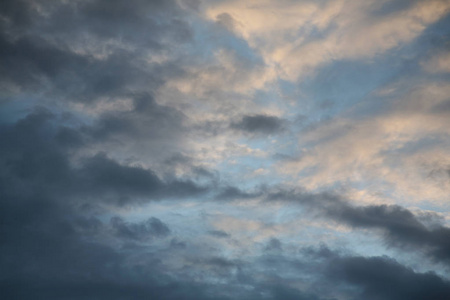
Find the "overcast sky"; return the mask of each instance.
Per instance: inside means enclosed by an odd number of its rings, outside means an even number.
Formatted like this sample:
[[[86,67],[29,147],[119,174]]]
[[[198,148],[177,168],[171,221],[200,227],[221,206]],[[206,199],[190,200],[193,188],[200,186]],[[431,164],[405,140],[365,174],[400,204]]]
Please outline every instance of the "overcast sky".
[[[0,2],[0,292],[2,299],[89,300],[181,299],[356,300],[449,300],[450,292],[450,0],[323,0],[315,1],[275,0],[4,0]]]

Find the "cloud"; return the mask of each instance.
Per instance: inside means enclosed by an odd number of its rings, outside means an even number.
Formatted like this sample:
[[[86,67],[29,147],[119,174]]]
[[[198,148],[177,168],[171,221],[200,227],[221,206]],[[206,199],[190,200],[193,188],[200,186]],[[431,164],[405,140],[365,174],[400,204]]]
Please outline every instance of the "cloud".
[[[300,77],[304,77],[314,73],[317,68],[335,60],[367,60],[378,54],[410,42],[424,31],[426,26],[435,22],[447,14],[449,7],[447,1],[420,1],[381,14],[383,4],[374,1],[362,3],[343,1],[317,2],[303,1],[299,2],[285,1],[276,4],[269,1],[265,1],[252,5],[239,1],[224,1],[212,6],[205,13],[207,18],[214,20],[225,14],[229,15],[235,22],[234,32],[243,37],[248,43],[262,54],[267,64],[277,66],[279,75],[285,79],[295,81]]]
[[[119,217],[112,217],[111,220],[111,224],[115,232],[116,236],[122,239],[143,240],[154,237],[165,237],[169,235],[171,231],[167,225],[157,218],[152,217],[140,223],[134,223],[130,224],[124,221]]]
[[[353,205],[346,201],[340,196],[326,193],[320,194],[303,193],[293,190],[279,190],[267,194],[267,200],[286,200],[293,201],[310,209],[310,213],[314,213],[318,216],[345,224],[356,229],[374,229],[381,230],[384,234],[384,239],[389,246],[397,247],[401,249],[407,249],[422,253],[426,253],[427,257],[434,261],[449,264],[450,243],[448,242],[450,237],[450,228],[440,224],[430,227],[421,221],[419,217],[415,215],[409,210],[397,205],[377,205],[357,206]]]
[[[2,139],[8,146],[2,149],[2,157],[0,161],[3,168],[2,175],[2,181],[5,186],[26,187],[32,194],[36,186],[40,186],[41,191],[74,199],[78,202],[80,198],[94,199],[119,204],[123,204],[167,197],[188,196],[198,195],[207,191],[206,187],[199,186],[190,180],[171,179],[164,181],[151,170],[140,167],[123,165],[101,153],[82,159],[79,165],[75,165],[69,161],[69,152],[82,146],[87,137],[83,134],[81,130],[53,127],[51,121],[57,117],[44,109],[31,114],[12,125],[3,125],[0,132]],[[71,134],[62,136],[68,130]]]
[[[425,70],[426,71],[430,73],[450,73],[450,52],[446,51],[444,52],[436,53],[431,57],[427,60],[422,62],[421,64],[422,66]]]
[[[244,199],[250,199],[258,197],[258,196],[262,194],[258,191],[254,192],[249,192],[241,190],[239,188],[232,186],[226,186],[228,187],[223,187],[220,191],[217,197],[218,199],[222,199],[226,200],[231,199],[229,200]]]
[[[450,232],[446,210],[449,184],[449,96],[446,48],[450,6],[446,0],[416,1],[306,1],[94,0],[53,1],[7,0],[0,2],[0,278],[0,289],[7,299],[286,299],[321,300],[449,298],[448,270]]]
[[[240,130],[244,132],[252,133],[257,134],[273,134],[279,132],[283,130],[284,122],[283,120],[279,118],[274,116],[264,115],[247,115],[243,116],[241,120],[235,123],[232,123],[231,126],[234,129]]]
[[[393,206],[381,205],[380,206],[348,207],[328,211],[327,215],[331,216],[356,228],[378,228],[384,230],[386,234],[385,238],[390,245],[397,246],[406,249],[412,246],[418,249],[423,249],[428,252],[432,259],[448,263],[450,258],[448,255],[450,248],[448,241],[450,236],[450,228],[441,225],[434,228],[428,228],[415,216],[410,211],[398,206],[392,205]]]
[[[424,299],[428,298],[437,299],[447,299],[450,295],[450,283],[433,273],[417,273],[393,260],[386,257],[341,257],[332,260],[328,267],[327,273],[332,279],[346,282],[353,285],[363,291],[353,299],[360,299],[360,297],[367,299]]]
[[[213,236],[220,238],[228,238],[230,235],[227,233],[223,231],[219,230],[211,230],[213,231],[209,231],[209,235],[210,234]]]
[[[266,248],[265,246],[265,251],[275,251],[275,252],[283,250],[282,249],[282,244],[279,240],[275,238],[271,238],[267,244]]]
[[[72,3],[58,3],[42,2],[38,4],[31,1],[6,1],[5,8],[2,12],[2,31],[0,35],[2,70],[2,85],[14,94],[18,89],[22,94],[39,90],[51,98],[55,97],[82,103],[91,103],[105,97],[119,97],[130,90],[153,90],[164,82],[163,76],[178,68],[169,62],[142,64],[149,52],[164,51],[162,45],[186,42],[190,37],[189,26],[176,16],[177,7],[174,2],[144,1],[137,0],[124,6],[124,1],[115,1],[105,6],[105,2],[100,1],[79,1]],[[145,35],[140,29],[146,27]],[[46,89],[40,89],[44,84]]]
[[[370,185],[365,187],[366,191],[374,193],[385,193],[389,197],[394,197],[399,201],[415,203],[429,199],[437,203],[444,200],[448,192],[448,183],[443,181],[438,185],[426,175],[438,165],[447,165],[447,151],[444,146],[448,142],[446,130],[449,124],[447,113],[443,108],[437,113],[435,107],[445,105],[449,93],[448,85],[421,81],[414,87],[406,88],[402,82],[393,84],[394,91],[387,95],[368,97],[374,100],[358,104],[359,109],[353,109],[338,117],[320,122],[314,126],[307,127],[298,136],[298,144],[302,151],[297,153],[299,159],[281,161],[277,166],[280,173],[289,174],[293,181],[311,190],[339,184],[353,186],[367,182],[377,182],[373,190]],[[308,172],[308,176],[298,176],[302,172]]]

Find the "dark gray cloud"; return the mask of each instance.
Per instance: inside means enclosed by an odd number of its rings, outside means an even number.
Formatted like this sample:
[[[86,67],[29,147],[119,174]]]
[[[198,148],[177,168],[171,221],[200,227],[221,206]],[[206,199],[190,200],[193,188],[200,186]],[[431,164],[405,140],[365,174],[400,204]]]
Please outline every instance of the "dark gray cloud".
[[[178,239],[175,238],[171,240],[170,244],[170,248],[175,249],[185,249],[187,246],[186,242],[178,240]]]
[[[422,273],[400,263],[394,259],[387,256],[366,257],[352,254],[347,252],[332,250],[324,244],[318,248],[301,248],[303,256],[297,268],[305,269],[312,274],[320,274],[315,285],[316,289],[336,295],[340,295],[345,299],[395,300],[402,299],[447,299],[450,294],[450,281],[432,272]]]
[[[1,2],[0,7],[0,13],[4,18],[2,21],[2,26],[6,26],[12,24],[9,26],[15,26],[19,28],[22,28],[26,26],[29,26],[32,22],[33,8],[29,5],[29,1],[23,0],[13,1],[15,0],[7,0]]]
[[[269,286],[266,290],[267,293],[272,296],[273,299],[287,299],[296,300],[294,299],[301,300],[336,300],[333,298],[323,298],[313,294],[303,293],[294,288],[290,288],[285,286],[279,285],[280,286],[274,285],[273,286]]]
[[[166,276],[167,269],[156,249],[151,243],[143,247],[136,244],[151,241],[166,241],[169,252],[187,251],[189,244],[173,238],[170,242],[166,239],[172,232],[168,225],[156,218],[150,218],[142,222],[134,223],[115,217],[108,224],[96,217],[95,204],[113,198],[116,204],[135,203],[134,197],[153,199],[175,195],[186,197],[192,187],[198,193],[198,187],[193,183],[179,181],[165,182],[149,169],[123,165],[102,154],[86,158],[74,167],[69,159],[69,153],[84,146],[90,137],[78,129],[60,125],[60,117],[42,108],[13,124],[2,125],[0,129],[1,137],[6,146],[1,149],[0,204],[1,239],[0,254],[0,287],[6,298],[31,299],[39,298],[52,299],[179,299],[258,299],[263,295],[269,299],[318,299],[322,298],[279,284],[248,281],[255,289],[251,291],[240,288],[240,281],[246,282],[251,274],[244,275],[241,271],[248,263],[216,256],[193,260],[182,269],[182,279]],[[223,285],[196,282],[192,277],[196,270],[206,268],[208,272],[229,282]]]
[[[11,198],[9,202],[1,201],[1,237],[2,241],[0,261],[0,288],[5,299],[144,299],[152,298],[157,299],[213,299],[208,292],[209,287],[191,282],[176,281],[164,278],[161,267],[153,260],[134,262],[128,260],[133,257],[93,239],[100,230],[98,222],[83,219],[79,211],[58,203],[55,199],[34,197],[29,199],[22,199],[20,204],[15,203]],[[152,234],[167,235],[166,227],[154,219],[150,219],[144,231],[139,228],[132,228],[133,237],[142,237],[143,232]],[[120,235],[121,239],[126,242],[129,238]]]
[[[196,185],[193,181],[184,180],[186,181],[178,180],[164,181],[157,176],[152,170],[136,167],[124,166],[109,158],[103,154],[97,154],[96,156],[86,159],[82,167],[75,170],[75,175],[78,179],[77,183],[87,191],[87,195],[96,195],[116,198],[118,195],[119,203],[133,201],[134,197],[143,197],[149,199],[159,199],[167,197],[175,197],[180,196],[187,197],[200,194],[207,191],[207,188]]]
[[[284,299],[284,295],[291,295],[289,299],[368,299],[372,300],[427,299],[447,299],[450,294],[450,282],[436,274],[432,272],[420,273],[400,263],[394,259],[386,256],[365,257],[345,252],[330,249],[325,244],[317,248],[308,247],[299,249],[302,254],[301,258],[295,258],[291,255],[265,255],[259,258],[258,264],[267,267],[266,276],[271,277],[271,283],[266,283],[268,288],[272,288],[271,292],[277,295],[274,299]],[[301,293],[297,290],[285,288],[286,278],[278,277],[274,270],[283,270],[293,274],[307,274],[312,283],[309,290]],[[279,282],[280,294],[276,294],[276,282]],[[302,277],[302,282],[308,281]]]
[[[8,83],[17,85],[24,88],[38,88],[38,85],[43,83],[44,78],[56,79],[56,77],[66,70],[70,73],[79,66],[88,65],[89,61],[88,59],[50,46],[47,42],[39,38],[27,37],[14,40],[6,36],[4,32],[0,32],[0,43],[1,79],[3,84]]]
[[[222,26],[231,31],[235,30],[236,22],[230,14],[226,13],[222,13],[216,17],[216,22],[220,24]]]
[[[144,242],[150,239],[168,237],[171,232],[170,228],[158,218],[151,218],[139,223],[132,223],[114,217],[110,224],[104,223],[95,216],[94,204],[110,194],[135,195],[139,194],[149,198],[166,193],[187,197],[190,188],[198,189],[193,183],[178,181],[166,183],[149,170],[137,167],[124,166],[102,154],[88,158],[75,168],[69,161],[69,152],[84,145],[86,137],[75,128],[59,127],[58,116],[42,108],[15,123],[0,126],[0,134],[5,146],[0,149],[0,287],[3,297],[10,299],[149,299],[234,299],[230,296],[220,296],[221,292],[216,287],[191,281],[168,278],[164,273],[165,268],[156,255],[141,253],[150,249],[131,245],[130,242]],[[185,249],[187,244],[172,240],[170,249]],[[107,240],[115,237],[123,248],[118,248]],[[63,132],[72,132],[68,136]],[[213,262],[220,265],[219,260]]]
[[[450,257],[450,228],[438,225],[433,228],[429,228],[412,213],[408,210],[396,205],[374,205],[362,207],[343,207],[339,209],[330,210],[327,214],[354,227],[365,228],[379,228],[385,232],[385,237],[389,244],[395,246],[402,247],[406,249],[412,246],[418,249],[423,249],[427,251],[433,259],[449,263]]]
[[[247,115],[242,117],[242,119],[237,122],[231,124],[231,128],[243,131],[244,132],[258,134],[273,134],[282,131],[284,128],[285,122],[284,120],[274,116],[260,114],[258,115]]]
[[[219,230],[211,230],[213,231],[209,231],[208,233],[213,236],[220,238],[227,238],[231,236],[227,233],[223,231]]]
[[[341,257],[331,260],[327,268],[327,274],[333,280],[342,281],[353,285],[362,290],[360,294],[352,299],[385,300],[414,299],[440,299],[442,300],[450,298],[450,282],[443,279],[433,273],[418,273],[411,269],[400,264],[394,260],[386,257]]]
[[[281,251],[282,249],[282,244],[279,240],[275,238],[271,238],[264,249],[266,250],[264,251]]]
[[[93,125],[83,127],[81,130],[93,138],[93,142],[114,139],[120,136],[122,140],[129,138],[134,139],[142,137],[152,140],[157,140],[161,143],[165,141],[175,140],[174,145],[183,139],[183,134],[187,134],[184,125],[186,117],[183,113],[169,106],[159,105],[151,94],[146,93],[128,94],[133,101],[133,108],[125,111],[115,111],[103,113],[98,117]]]
[[[72,101],[88,103],[95,101],[102,97],[108,97],[113,98],[126,96],[129,90],[144,89],[144,91],[150,91],[161,85],[164,81],[164,76],[176,70],[176,65],[168,65],[163,67],[156,65],[147,70],[138,67],[134,61],[136,56],[122,51],[115,52],[103,60],[75,53],[66,49],[59,48],[40,37],[32,37],[26,36],[13,39],[1,34],[0,39],[0,48],[1,76],[2,84],[6,86],[19,86],[22,92],[43,91],[51,98],[56,97]],[[45,90],[41,89],[44,84],[47,88]]]
[[[126,204],[135,201],[146,201],[150,199],[160,199],[166,197],[188,197],[206,192],[208,188],[199,186],[190,180],[179,180],[175,178],[166,181],[157,176],[152,170],[134,166],[123,165],[101,153],[83,159],[80,165],[74,165],[69,161],[70,151],[82,146],[85,141],[90,139],[80,129],[55,126],[58,117],[46,110],[41,109],[14,124],[1,126],[0,135],[6,146],[0,150],[1,154],[0,163],[2,167],[1,178],[5,193],[15,188],[21,190],[23,194],[31,193],[37,188],[43,191],[73,199],[85,199],[91,201],[106,201],[118,204]]]
[[[3,287],[4,295],[12,299],[31,299],[35,297],[40,297],[46,299],[112,299],[116,300],[129,299],[232,299],[223,297],[211,297],[207,287],[200,285],[177,282],[164,285],[158,285],[153,282],[149,281],[145,284],[124,284],[120,282],[103,282],[99,280],[98,282],[90,281],[71,283],[53,281],[55,282],[35,283],[31,282],[19,283],[9,282]],[[22,288],[24,284],[28,287],[26,289]]]
[[[268,195],[268,199],[282,199],[296,202],[311,209],[311,213],[314,213],[318,216],[329,218],[334,220],[356,228],[367,228],[381,230],[388,245],[410,250],[423,251],[433,260],[448,264],[450,261],[450,228],[443,226],[438,223],[428,227],[425,222],[421,221],[421,217],[415,215],[410,211],[398,205],[383,205],[353,206],[339,196],[334,194],[316,194],[304,193],[293,190],[287,191],[282,190]],[[427,215],[427,218],[433,218],[433,215]]]
[[[15,94],[20,87],[20,92],[42,91],[45,84],[46,95],[80,102],[92,102],[101,97],[120,97],[131,90],[150,91],[161,85],[167,76],[174,76],[182,70],[169,61],[163,65],[156,63],[143,66],[142,61],[151,49],[153,54],[168,49],[165,45],[173,43],[177,44],[187,42],[191,35],[189,27],[179,16],[177,5],[171,1],[144,1],[136,0],[131,3],[119,0],[107,3],[100,1],[80,1],[64,2],[42,1],[38,3],[31,1],[4,1],[0,10],[2,18],[0,22],[1,79],[3,87]]]
[[[267,299],[285,299],[288,294],[291,298],[313,300],[319,298],[282,285],[265,284],[256,282],[250,282],[256,289],[251,291],[239,287],[240,277],[233,280],[235,270],[241,269],[247,263],[218,257],[205,257],[201,260],[191,261],[183,270],[183,279],[173,278],[165,274],[166,268],[157,255],[151,253],[156,250],[150,244],[145,247],[127,246],[131,240],[145,242],[148,238],[167,237],[171,230],[161,221],[155,218],[150,218],[143,222],[131,223],[114,217],[110,224],[104,223],[91,214],[82,207],[72,205],[59,195],[53,195],[50,190],[41,190],[37,187],[25,195],[12,188],[2,188],[2,195],[0,205],[0,271],[0,288],[4,297],[10,299],[149,299],[259,299],[263,293]],[[217,275],[231,280],[231,283],[220,285],[196,282],[190,279],[192,268],[205,268]],[[169,251],[182,251],[186,249],[186,243],[171,239]],[[114,247],[114,243],[107,243],[110,230],[122,247]]]
[[[238,260],[231,260],[223,257],[216,256],[212,257],[207,257],[193,260],[193,263],[197,265],[207,269],[213,273],[218,275],[222,277],[232,277],[232,272],[237,271],[242,268],[243,268],[246,262]]]
[[[104,195],[108,190],[118,194],[140,194],[150,196],[175,187],[164,182],[149,170],[137,167],[124,166],[101,154],[87,159],[77,168],[72,167],[66,156],[67,151],[83,145],[84,137],[74,133],[75,138],[62,141],[57,138],[62,129],[53,122],[56,116],[43,109],[30,115],[15,124],[1,127],[2,138],[9,143],[2,149],[1,204],[0,210],[1,232],[0,286],[4,295],[10,298],[29,299],[39,297],[49,299],[143,299],[150,297],[157,299],[260,299],[262,294],[268,299],[299,299],[310,300],[333,299],[319,296],[321,292],[303,291],[291,287],[281,279],[254,280],[249,262],[215,256],[192,260],[185,268],[185,279],[174,279],[163,275],[166,269],[157,255],[141,253],[145,248],[134,246],[126,248],[129,242],[144,242],[150,239],[168,237],[172,230],[158,218],[150,218],[140,223],[132,223],[114,217],[109,224],[104,223],[80,206],[68,200],[67,192],[79,197]],[[390,260],[382,258],[356,258],[340,257],[329,250],[317,252],[326,266],[329,289],[341,289],[331,284],[336,281],[362,289],[360,296],[366,299],[399,299],[411,295],[427,295],[443,300],[448,294],[448,283],[434,274],[419,274]],[[355,226],[380,226],[389,211],[353,211],[345,207],[341,199],[328,195],[299,197],[299,194],[285,192],[283,197],[296,195],[298,200],[308,204],[314,199],[320,209],[337,204],[351,212],[337,214],[333,218],[352,221]],[[215,276],[226,279],[227,284],[219,286],[191,281],[191,271],[193,267],[207,270]],[[268,256],[263,264],[272,268],[280,266],[304,267],[308,264],[277,256]],[[173,238],[167,251],[185,251],[190,246]],[[392,215],[416,225],[409,213],[393,211]],[[117,248],[105,242],[109,231],[124,248]],[[270,252],[278,253],[282,243],[274,239],[269,242]],[[81,182],[86,185],[81,192],[73,192],[72,188]],[[238,289],[243,283],[253,287],[252,291]],[[390,282],[389,292],[377,288]],[[397,277],[387,282],[382,279],[390,274]],[[407,282],[415,282],[414,288],[407,289]],[[281,198],[280,192],[272,194],[271,198]]]
[[[226,186],[219,189],[219,194],[218,192],[217,198],[221,200],[228,200],[245,199],[249,199],[254,198],[262,194],[262,191],[254,191],[252,192],[243,190],[238,188],[234,186]]]
[[[145,221],[138,223],[132,223],[126,222],[121,218],[116,216],[111,219],[111,225],[115,232],[116,236],[123,239],[140,240],[144,240],[149,239],[156,237],[157,238],[165,237],[169,235],[171,231],[167,225],[157,218],[153,217],[150,218]]]

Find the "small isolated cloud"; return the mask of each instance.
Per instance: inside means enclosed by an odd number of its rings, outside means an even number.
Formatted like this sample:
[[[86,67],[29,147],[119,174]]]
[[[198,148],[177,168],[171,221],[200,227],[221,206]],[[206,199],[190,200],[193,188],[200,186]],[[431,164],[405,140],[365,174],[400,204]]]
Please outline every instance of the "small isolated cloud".
[[[238,121],[231,124],[231,128],[244,132],[254,134],[273,134],[281,132],[284,128],[285,121],[275,116],[263,115],[247,115],[242,117],[242,119]]]
[[[248,191],[242,190],[234,186],[225,186],[219,190],[219,194],[217,196],[218,199],[225,200],[231,200],[248,199],[255,198],[262,194],[261,193],[260,191]]]
[[[211,230],[213,231],[209,231],[208,233],[213,236],[220,238],[227,238],[231,236],[227,233],[223,231],[219,230]]]

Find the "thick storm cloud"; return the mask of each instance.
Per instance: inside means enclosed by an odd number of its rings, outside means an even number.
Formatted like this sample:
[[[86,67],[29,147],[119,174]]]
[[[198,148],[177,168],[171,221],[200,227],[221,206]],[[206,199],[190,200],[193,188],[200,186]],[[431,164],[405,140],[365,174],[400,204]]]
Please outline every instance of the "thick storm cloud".
[[[94,0],[55,1],[41,0],[0,1],[0,294],[2,299],[249,299],[351,300],[450,299],[450,234],[448,198],[450,188],[449,89],[450,57],[448,49],[450,2],[443,0],[417,1],[314,1]]]

